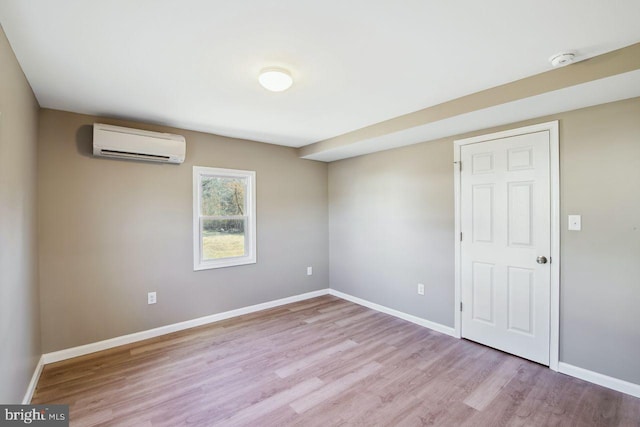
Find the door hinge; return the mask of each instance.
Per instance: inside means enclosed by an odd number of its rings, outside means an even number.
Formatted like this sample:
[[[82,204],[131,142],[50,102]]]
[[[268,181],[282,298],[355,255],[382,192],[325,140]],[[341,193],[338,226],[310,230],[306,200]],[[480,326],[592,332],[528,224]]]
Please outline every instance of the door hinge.
[[[454,161],[453,163],[458,165],[459,167],[459,171],[463,170],[462,169],[462,162],[460,161]]]
[[[462,243],[463,239],[463,234],[464,233],[460,232],[460,240]]]
[[[460,302],[460,310],[462,313],[463,309],[463,302]]]

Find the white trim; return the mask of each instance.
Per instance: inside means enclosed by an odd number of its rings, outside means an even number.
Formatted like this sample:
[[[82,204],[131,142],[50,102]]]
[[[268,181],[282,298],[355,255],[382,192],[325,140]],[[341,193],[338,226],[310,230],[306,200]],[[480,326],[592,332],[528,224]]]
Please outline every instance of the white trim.
[[[460,255],[461,251],[460,238],[461,223],[460,200],[461,195],[460,184],[460,166],[461,147],[465,145],[542,131],[548,131],[550,140],[550,180],[551,216],[551,250],[550,257],[552,261],[550,265],[550,341],[549,345],[550,355],[550,369],[557,371],[559,362],[559,328],[560,292],[560,196],[559,153],[559,129],[558,120],[544,123],[454,141],[454,173],[455,245],[455,271],[454,312],[456,313],[454,322],[455,336],[461,338],[461,313],[459,309],[461,300]]]
[[[639,398],[640,398],[640,385],[632,383],[612,377],[572,365],[564,362],[559,362],[558,372],[577,378],[617,391]]]
[[[561,260],[560,243],[560,194],[559,121],[548,122],[550,135],[550,175],[551,221],[550,225],[551,229],[551,257],[550,270],[551,278],[550,301],[550,369],[558,371],[559,367],[560,339],[560,264]]]
[[[461,279],[460,275],[461,255],[460,245],[461,241],[460,201],[461,189],[461,183],[460,174],[461,170],[460,155],[460,148],[454,145],[454,210],[455,214],[454,229],[454,238],[455,240],[454,249],[454,329],[455,337],[462,338],[461,331],[461,312],[460,308],[462,296],[461,295]]]
[[[40,362],[47,364],[56,362],[124,345],[195,327],[227,319],[300,301],[329,294],[328,288],[319,290],[267,302],[185,321],[156,328],[113,338],[97,342],[71,348],[44,354]]]
[[[44,362],[44,355],[42,355],[39,360],[36,366],[33,374],[22,401],[22,404],[30,404],[45,363]]]
[[[413,323],[433,330],[450,336],[457,337],[453,328],[412,315],[371,302],[333,289],[329,289],[329,294],[340,298],[366,307]]]

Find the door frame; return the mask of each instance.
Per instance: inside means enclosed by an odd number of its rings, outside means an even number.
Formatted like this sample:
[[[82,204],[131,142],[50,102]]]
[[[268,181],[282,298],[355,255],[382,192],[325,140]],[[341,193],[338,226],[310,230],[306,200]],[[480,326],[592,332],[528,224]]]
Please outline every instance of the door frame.
[[[454,140],[454,175],[455,245],[455,269],[454,322],[455,336],[461,338],[462,319],[461,304],[461,246],[460,242],[461,224],[461,171],[460,167],[461,147],[466,145],[548,130],[550,139],[550,150],[549,154],[551,227],[550,280],[550,317],[549,352],[550,369],[558,372],[559,356],[559,323],[560,301],[560,201],[559,148],[559,121],[552,121],[534,125],[462,139]]]

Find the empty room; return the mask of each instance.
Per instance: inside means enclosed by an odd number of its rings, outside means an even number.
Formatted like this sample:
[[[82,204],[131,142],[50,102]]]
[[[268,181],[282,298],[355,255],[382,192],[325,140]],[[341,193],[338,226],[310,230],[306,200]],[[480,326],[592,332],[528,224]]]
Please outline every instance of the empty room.
[[[183,0],[0,0],[0,425],[107,426],[640,426],[640,1],[487,1]]]

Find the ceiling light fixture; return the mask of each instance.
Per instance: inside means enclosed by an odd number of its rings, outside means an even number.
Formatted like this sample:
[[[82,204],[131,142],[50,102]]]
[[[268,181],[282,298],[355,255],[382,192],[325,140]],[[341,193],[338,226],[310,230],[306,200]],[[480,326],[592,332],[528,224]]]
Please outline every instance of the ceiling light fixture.
[[[553,67],[560,67],[568,65],[574,61],[576,55],[572,52],[560,52],[550,57],[549,60]]]
[[[289,71],[285,69],[277,67],[270,67],[264,69],[260,72],[259,79],[260,84],[267,90],[275,92],[281,92],[287,90],[293,83],[292,77]]]

